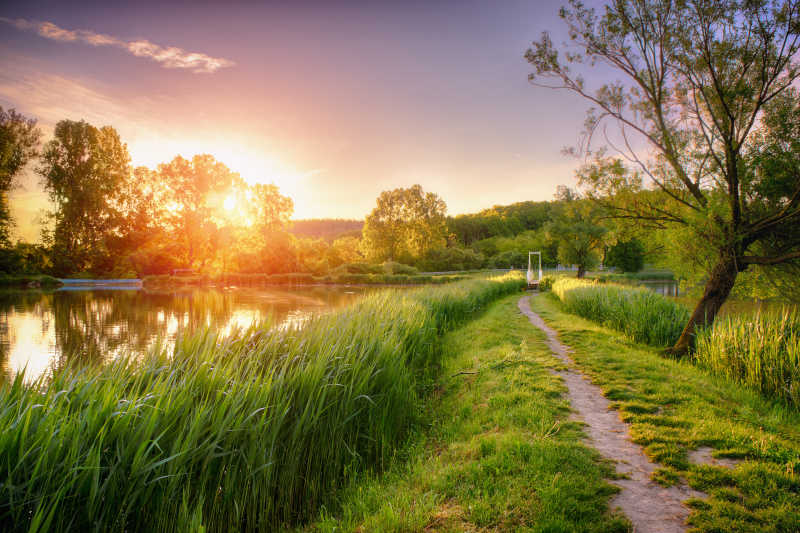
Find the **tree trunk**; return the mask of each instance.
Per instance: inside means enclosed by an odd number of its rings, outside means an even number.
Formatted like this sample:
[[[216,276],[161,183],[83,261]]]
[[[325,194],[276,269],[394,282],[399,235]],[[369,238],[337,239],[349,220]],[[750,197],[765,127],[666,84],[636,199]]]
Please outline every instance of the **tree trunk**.
[[[734,285],[739,271],[735,258],[723,258],[713,269],[706,284],[702,298],[698,302],[677,343],[667,352],[673,355],[684,356],[694,344],[694,335],[697,327],[711,325],[720,309],[728,297]]]
[[[586,273],[586,270],[585,265],[581,264],[579,266],[578,264],[577,278],[584,278]]]

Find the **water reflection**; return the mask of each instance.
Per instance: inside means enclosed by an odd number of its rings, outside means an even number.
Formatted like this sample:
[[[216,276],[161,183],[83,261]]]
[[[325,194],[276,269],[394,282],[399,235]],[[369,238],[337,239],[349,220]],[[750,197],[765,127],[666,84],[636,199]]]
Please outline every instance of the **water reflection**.
[[[640,282],[643,286],[661,295],[669,297],[679,297],[679,285],[677,281],[669,280],[654,280],[652,281],[646,281]]]
[[[198,289],[175,292],[150,292],[142,290],[60,290],[52,292],[24,291],[0,291],[0,361],[4,375],[11,377],[25,368],[28,380],[74,360],[89,362],[103,362],[126,352],[143,353],[160,340],[172,342],[178,335],[205,327],[210,327],[226,333],[269,318],[279,324],[300,324],[312,313],[346,304],[371,289],[327,287],[305,287],[296,289]]]

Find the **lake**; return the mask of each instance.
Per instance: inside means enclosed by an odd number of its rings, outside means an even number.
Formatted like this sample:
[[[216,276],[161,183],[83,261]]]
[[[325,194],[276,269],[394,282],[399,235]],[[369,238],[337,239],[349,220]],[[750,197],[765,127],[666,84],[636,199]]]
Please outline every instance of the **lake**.
[[[152,292],[140,289],[110,290],[72,289],[49,291],[0,290],[0,367],[5,377],[12,377],[26,367],[26,382],[74,359],[101,363],[129,351],[138,354],[144,353],[160,340],[170,343],[178,336],[207,327],[226,333],[269,318],[277,325],[302,323],[312,315],[348,304],[365,293],[382,289],[358,287],[307,286],[294,288],[195,289],[169,292]]]

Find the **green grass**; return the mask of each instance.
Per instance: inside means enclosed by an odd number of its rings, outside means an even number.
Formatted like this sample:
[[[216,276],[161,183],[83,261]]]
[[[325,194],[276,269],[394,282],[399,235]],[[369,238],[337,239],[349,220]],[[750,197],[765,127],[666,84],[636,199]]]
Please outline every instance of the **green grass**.
[[[610,283],[600,284],[591,281],[571,278],[559,278],[552,285],[552,291],[561,301],[567,311],[597,322],[624,333],[632,340],[656,346],[668,346],[675,343],[689,317],[689,312],[684,306],[644,288],[634,288]]]
[[[102,367],[67,367],[26,387],[22,376],[0,386],[0,523],[12,531],[172,531],[190,525],[210,531],[266,531],[302,520],[333,496],[335,488],[364,469],[379,469],[387,463],[419,419],[422,396],[442,359],[441,335],[469,318],[501,296],[518,291],[524,283],[519,273],[491,279],[466,281],[437,288],[375,294],[346,309],[312,319],[302,329],[254,328],[221,339],[211,331],[178,341],[171,355],[158,350],[140,360],[122,359]]]
[[[783,399],[796,408],[800,408],[800,315],[796,310],[787,308],[780,312],[769,312],[752,315],[727,316],[716,319],[712,327],[700,329],[697,334],[695,359],[698,365],[710,371],[751,387],[764,394]]]
[[[532,307],[560,332],[562,341],[574,348],[573,357],[582,370],[590,375],[619,410],[622,418],[630,423],[633,440],[644,447],[645,453],[663,466],[655,475],[657,481],[668,484],[685,478],[692,487],[710,494],[708,500],[692,500],[690,522],[697,532],[800,532],[800,412],[720,376],[711,375],[686,360],[677,361],[661,357],[654,348],[632,342],[623,335],[565,312],[564,306],[547,294],[532,298]],[[701,446],[711,446],[715,455],[745,459],[742,463],[732,470],[711,466],[698,466],[688,463],[688,451]]]
[[[630,530],[626,519],[608,513],[609,501],[617,489],[603,480],[612,475],[612,469],[581,441],[584,436],[579,423],[568,420],[569,410],[562,381],[547,370],[561,367],[544,344],[544,335],[517,311],[518,294],[494,303],[483,316],[447,334],[442,341],[444,348],[443,367],[422,417],[429,427],[413,437],[385,475],[362,475],[304,531],[346,532],[475,531],[620,532]]]

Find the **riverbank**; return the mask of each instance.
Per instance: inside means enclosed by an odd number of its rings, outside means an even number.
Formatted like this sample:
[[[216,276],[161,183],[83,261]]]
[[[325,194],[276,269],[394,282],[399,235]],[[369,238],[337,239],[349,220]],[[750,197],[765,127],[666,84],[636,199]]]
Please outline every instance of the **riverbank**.
[[[0,523],[13,525],[13,530],[129,530],[174,531],[178,524],[192,529],[258,531],[279,529],[300,521],[326,502],[357,472],[381,470],[419,424],[419,413],[444,356],[439,337],[483,311],[492,302],[525,286],[520,273],[404,292],[382,291],[344,309],[312,318],[302,327],[245,329],[225,338],[211,331],[180,339],[170,353],[160,349],[143,358],[118,359],[104,366],[69,366],[26,386],[23,375],[0,386],[0,468],[9,474],[0,488]]]
[[[62,284],[58,279],[47,275],[31,274],[33,275],[0,275],[0,288],[56,288],[61,286]]]

